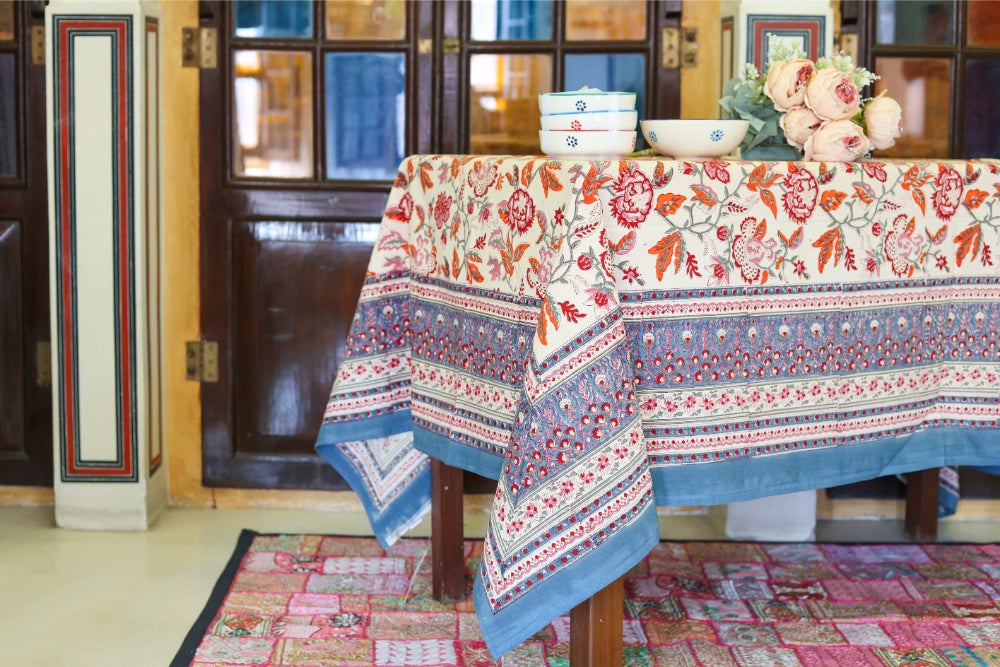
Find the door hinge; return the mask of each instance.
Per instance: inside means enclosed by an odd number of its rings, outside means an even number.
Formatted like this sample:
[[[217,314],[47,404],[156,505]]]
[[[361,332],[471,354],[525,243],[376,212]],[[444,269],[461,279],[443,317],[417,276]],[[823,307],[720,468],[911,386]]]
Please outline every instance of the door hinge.
[[[213,383],[218,381],[218,342],[199,340],[186,342],[186,380],[207,383]]]
[[[690,27],[680,28],[663,28],[661,35],[661,67],[665,69],[692,68],[697,66],[698,34],[698,29]]]
[[[36,384],[40,387],[47,388],[51,386],[52,374],[51,347],[50,341],[36,341],[35,351]]]
[[[31,28],[31,38],[30,42],[31,60],[33,65],[45,65],[45,25],[33,25]]]
[[[183,27],[182,32],[182,57],[181,61],[183,67],[197,67],[203,69],[214,69],[217,65],[217,28],[198,28]]]
[[[446,38],[441,41],[442,47],[442,53],[452,55],[460,53],[461,49],[461,43],[459,39],[453,38]]]

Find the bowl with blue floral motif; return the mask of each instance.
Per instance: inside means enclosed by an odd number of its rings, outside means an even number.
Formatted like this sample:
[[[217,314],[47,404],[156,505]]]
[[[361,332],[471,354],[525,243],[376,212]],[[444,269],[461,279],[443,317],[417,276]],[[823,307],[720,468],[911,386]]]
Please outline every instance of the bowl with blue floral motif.
[[[749,121],[733,119],[720,120],[712,119],[671,119],[655,120],[639,120],[640,128],[647,142],[657,153],[668,157],[689,159],[708,158],[717,158],[730,154],[740,145],[749,128]]]
[[[599,89],[585,87],[577,91],[542,93],[538,95],[539,110],[543,115],[571,113],[631,111],[635,109],[636,92],[603,91]]]
[[[569,131],[539,130],[540,147],[544,154],[557,159],[615,159],[623,157],[635,150],[637,131]]]

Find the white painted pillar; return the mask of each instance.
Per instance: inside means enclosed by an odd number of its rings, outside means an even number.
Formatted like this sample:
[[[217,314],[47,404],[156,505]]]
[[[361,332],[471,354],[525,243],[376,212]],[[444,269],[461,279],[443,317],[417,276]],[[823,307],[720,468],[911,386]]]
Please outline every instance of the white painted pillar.
[[[160,11],[158,2],[87,2],[55,0],[46,7],[46,69],[52,350],[53,354],[54,490],[57,525],[68,528],[146,530],[166,504],[167,487],[162,445],[161,404],[161,309],[160,88]]]

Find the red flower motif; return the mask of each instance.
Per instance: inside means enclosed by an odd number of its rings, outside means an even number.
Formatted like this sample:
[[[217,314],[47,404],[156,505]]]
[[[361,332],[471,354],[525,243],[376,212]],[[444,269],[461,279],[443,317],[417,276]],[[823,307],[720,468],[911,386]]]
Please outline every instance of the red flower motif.
[[[507,223],[512,229],[522,234],[526,232],[531,226],[535,219],[535,206],[531,197],[527,191],[523,188],[515,191],[511,196],[507,202]]]
[[[582,255],[578,257],[577,263],[580,269],[586,271],[592,268],[592,261],[589,255]]]
[[[710,161],[703,164],[704,173],[710,178],[718,181],[722,183],[730,183],[730,176],[727,164],[721,161]]]
[[[610,201],[612,210],[616,218],[621,225],[628,228],[636,228],[645,219],[651,208],[653,193],[651,183],[643,172],[638,169],[627,171],[622,171],[613,186],[615,192],[619,193]]]
[[[808,171],[804,169],[796,169],[789,172],[784,179],[783,183],[785,190],[782,199],[785,211],[799,224],[803,224],[811,215],[815,207],[818,195],[818,187],[814,176]]]
[[[724,226],[718,226],[716,232],[717,238],[721,241],[725,241],[728,237],[728,228]]]
[[[871,161],[865,161],[861,164],[867,176],[874,178],[882,183],[886,182],[887,176],[883,163]]]
[[[491,161],[481,162],[477,161],[474,165],[474,169],[469,172],[468,179],[469,186],[473,189],[474,195],[478,198],[484,197],[495,181],[497,174],[497,167],[495,163]]]
[[[448,220],[453,199],[441,192],[435,201],[432,213],[437,229],[441,229]]]
[[[397,206],[387,210],[387,214],[390,218],[401,221],[409,222],[413,211],[414,205],[412,195],[407,191],[400,200]]]
[[[963,190],[963,178],[954,168],[942,166],[935,181],[936,189],[932,197],[932,202],[938,217],[944,220],[950,219],[957,210],[960,203]]]

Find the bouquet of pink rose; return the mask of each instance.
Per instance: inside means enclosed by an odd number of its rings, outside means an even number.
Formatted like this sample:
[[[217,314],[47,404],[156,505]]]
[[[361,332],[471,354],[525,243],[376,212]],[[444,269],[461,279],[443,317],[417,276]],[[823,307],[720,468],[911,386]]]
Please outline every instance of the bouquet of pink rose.
[[[805,160],[853,161],[865,156],[873,149],[882,150],[893,146],[901,131],[901,108],[895,100],[883,93],[875,98],[862,98],[861,91],[876,80],[876,76],[863,67],[854,67],[850,57],[841,54],[811,62],[798,48],[773,39],[766,77],[749,64],[743,75],[728,82],[720,103],[727,118],[743,118],[751,121],[751,129],[743,143],[744,152],[757,146],[769,137],[780,139],[804,154]]]

